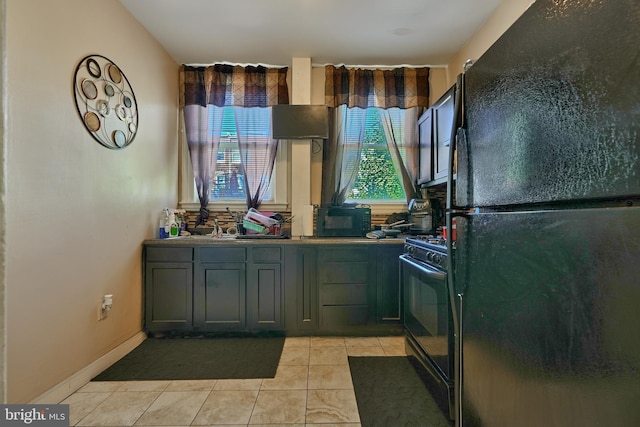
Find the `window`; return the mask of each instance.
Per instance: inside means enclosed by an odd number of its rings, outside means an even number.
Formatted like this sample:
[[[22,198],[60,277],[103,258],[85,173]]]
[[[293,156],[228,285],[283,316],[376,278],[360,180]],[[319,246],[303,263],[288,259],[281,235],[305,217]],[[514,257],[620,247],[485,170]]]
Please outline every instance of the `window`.
[[[242,108],[240,107],[223,107],[223,113],[220,142],[218,152],[217,163],[215,175],[212,179],[210,200],[214,202],[222,199],[244,201],[246,197],[238,143],[238,133],[236,127],[236,121],[234,115],[234,108]],[[265,114],[260,116],[264,121],[257,122],[257,129],[248,129],[246,133],[252,133],[265,138],[270,138],[270,114]],[[272,199],[272,183],[270,183],[269,190],[265,198],[267,201]],[[264,156],[253,159],[258,162],[264,162]]]
[[[212,178],[209,206],[214,209],[219,209],[228,206],[238,209],[246,207],[245,183],[241,165],[241,158],[238,143],[238,132],[233,108],[242,108],[244,107],[221,107],[223,112],[220,135],[215,174]],[[268,191],[263,200],[263,204],[273,206],[286,205],[287,183],[287,144],[279,144],[277,151],[275,164]],[[182,186],[183,196],[180,204],[187,208],[195,208],[199,205],[187,145],[185,140],[183,147],[182,178],[187,185]],[[269,108],[262,108],[258,119],[253,129],[244,129],[244,135],[256,138],[270,138],[271,117]],[[261,153],[256,156],[250,156],[252,162],[263,162],[265,155]],[[209,120],[213,121],[213,109],[210,110]]]
[[[357,175],[353,187],[347,195],[347,202],[370,203],[406,203],[406,196],[400,178],[393,165],[381,119],[380,108],[368,108],[366,112],[364,136]],[[396,109],[403,123],[404,117],[403,110]],[[400,150],[404,160],[405,153],[402,147]]]

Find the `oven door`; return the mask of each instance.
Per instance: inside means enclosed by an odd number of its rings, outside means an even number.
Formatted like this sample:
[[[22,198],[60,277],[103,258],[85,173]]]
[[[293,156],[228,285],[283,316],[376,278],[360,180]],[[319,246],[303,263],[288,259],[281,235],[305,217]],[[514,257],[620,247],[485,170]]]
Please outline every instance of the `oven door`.
[[[419,347],[417,356],[422,356],[432,374],[438,376],[437,380],[450,384],[453,380],[453,335],[448,292],[447,287],[447,274],[443,271],[412,258],[405,254],[400,256],[401,281],[403,289],[404,326],[412,345]]]

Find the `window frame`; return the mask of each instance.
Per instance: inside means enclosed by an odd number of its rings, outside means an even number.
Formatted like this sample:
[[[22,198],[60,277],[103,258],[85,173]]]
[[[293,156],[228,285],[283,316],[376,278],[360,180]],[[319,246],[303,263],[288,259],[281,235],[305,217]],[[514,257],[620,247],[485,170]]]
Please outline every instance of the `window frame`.
[[[356,203],[370,206],[373,214],[389,214],[407,209],[406,194],[404,200],[384,199],[346,199],[346,203]],[[382,110],[378,107],[368,107],[367,110]],[[384,136],[385,140],[384,145],[387,150],[389,150],[385,134]],[[392,166],[394,174],[397,174],[393,165]],[[363,149],[367,146],[363,143]],[[402,182],[400,178],[400,186]],[[362,166],[360,162],[359,167]]]
[[[284,141],[280,141],[277,149],[271,185],[273,185],[272,192],[272,199],[263,201],[261,205],[261,210],[274,211],[280,211],[288,209],[289,197],[289,166],[288,162],[289,156],[289,145]],[[195,185],[186,136],[183,117],[180,113],[179,153],[179,207],[188,210],[199,210],[200,206]],[[245,199],[210,199],[208,209],[212,211],[223,211],[227,208],[237,211],[245,211],[247,208]]]

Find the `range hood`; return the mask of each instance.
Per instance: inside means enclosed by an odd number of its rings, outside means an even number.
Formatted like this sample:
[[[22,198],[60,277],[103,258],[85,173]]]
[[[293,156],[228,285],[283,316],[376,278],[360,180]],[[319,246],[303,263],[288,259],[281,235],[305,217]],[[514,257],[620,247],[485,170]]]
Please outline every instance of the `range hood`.
[[[283,104],[272,106],[272,119],[273,139],[326,139],[329,137],[328,114],[328,107],[321,105],[300,105]]]

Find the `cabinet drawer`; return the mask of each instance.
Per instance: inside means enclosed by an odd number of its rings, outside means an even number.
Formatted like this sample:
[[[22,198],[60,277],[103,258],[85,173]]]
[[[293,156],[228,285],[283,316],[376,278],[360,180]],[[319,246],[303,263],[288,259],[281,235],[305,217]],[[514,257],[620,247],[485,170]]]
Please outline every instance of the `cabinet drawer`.
[[[204,262],[246,262],[246,247],[202,247],[200,250],[200,259]]]
[[[162,247],[146,247],[146,260],[149,261],[181,262],[191,262],[193,259],[193,248],[184,248]]]
[[[320,267],[320,283],[368,283],[370,265],[366,262],[329,262],[327,263],[322,263]]]
[[[369,248],[365,246],[353,246],[348,248],[340,247],[335,247],[322,249],[320,253],[320,262],[326,262],[338,261],[341,262],[367,262],[369,255]]]
[[[321,303],[323,306],[330,305],[364,305],[368,304],[368,285],[364,284],[335,284],[333,285],[322,285],[320,293],[321,295]]]
[[[281,262],[281,247],[253,247],[252,252],[253,262],[258,263],[266,263]]]

